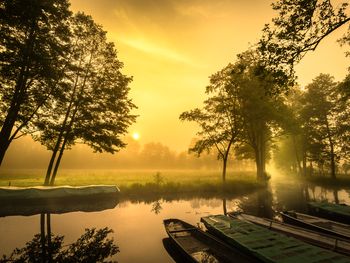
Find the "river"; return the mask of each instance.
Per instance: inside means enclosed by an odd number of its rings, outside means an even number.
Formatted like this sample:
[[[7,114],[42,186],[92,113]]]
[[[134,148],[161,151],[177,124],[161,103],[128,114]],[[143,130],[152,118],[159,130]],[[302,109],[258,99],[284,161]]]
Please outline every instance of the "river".
[[[24,247],[28,241],[33,240],[34,235],[48,230],[53,234],[63,236],[64,247],[74,242],[89,228],[101,229],[107,227],[113,231],[108,237],[114,239],[113,244],[118,247],[118,252],[110,258],[119,262],[175,262],[164,247],[164,240],[167,236],[162,223],[163,219],[170,218],[179,218],[195,225],[199,222],[201,217],[213,214],[223,214],[224,210],[231,211],[241,210],[250,214],[271,218],[278,218],[278,212],[284,210],[293,210],[305,212],[307,202],[313,200],[326,200],[330,202],[345,203],[350,205],[349,189],[330,189],[302,184],[297,181],[289,181],[285,178],[281,180],[272,180],[266,188],[249,194],[236,197],[218,198],[194,197],[188,198],[179,196],[172,198],[145,201],[140,198],[136,201],[126,200],[121,201],[115,200],[87,204],[89,209],[79,207],[74,210],[92,211],[88,212],[75,211],[71,208],[66,211],[62,208],[49,214],[34,214],[23,216],[15,215],[21,213],[17,211],[12,215],[8,215],[0,208],[0,233],[0,259],[3,254],[9,256],[14,249]]]

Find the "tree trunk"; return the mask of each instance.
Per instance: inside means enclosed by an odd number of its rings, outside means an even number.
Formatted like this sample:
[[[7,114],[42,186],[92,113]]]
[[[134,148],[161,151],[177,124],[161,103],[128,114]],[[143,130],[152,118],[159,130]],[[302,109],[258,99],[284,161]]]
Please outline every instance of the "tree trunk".
[[[71,112],[75,97],[78,83],[79,76],[77,76],[74,83],[74,86],[70,101],[64,118],[60,131],[59,135],[52,153],[51,157],[47,170],[44,185],[49,185],[52,172],[53,165],[54,165],[57,153],[60,149],[60,146],[64,135],[65,129],[66,131],[68,119]]]
[[[34,39],[34,20],[33,22],[33,27],[29,29],[30,31],[26,40],[26,45],[24,51],[23,59],[20,67],[20,71],[15,85],[14,94],[11,100],[10,106],[9,108],[0,132],[0,166],[1,166],[3,159],[11,141],[10,139],[13,128],[17,120],[20,109],[23,102],[26,91],[26,85],[28,78],[30,58],[32,51]]]
[[[3,160],[6,152],[10,144],[11,140],[10,141],[12,131],[18,117],[19,111],[20,111],[20,107],[23,102],[23,100],[25,92],[25,83],[27,78],[23,75],[27,73],[25,71],[20,73],[22,73],[22,74],[19,78],[16,85],[15,92],[2,127],[0,133],[0,167],[1,165]]]
[[[260,135],[258,136],[257,137],[257,143],[256,147],[254,147],[256,163],[257,175],[257,179],[261,181],[267,180],[266,179],[265,160],[265,154],[264,141],[261,135]]]
[[[297,144],[296,141],[295,135],[292,135],[293,144],[295,153],[296,160],[297,164],[298,172],[300,174],[302,173],[302,169],[299,155],[298,150]]]
[[[54,170],[52,176],[51,175],[50,185],[53,186],[54,184],[58,169],[64,152],[66,143],[67,141],[67,137],[69,136],[65,136],[65,138],[62,145],[60,150],[59,155],[55,164]]]
[[[223,184],[227,183],[226,182],[226,175],[227,161],[227,157],[224,157],[223,160],[223,165],[222,176]]]
[[[328,120],[326,117],[326,121],[327,135],[329,141],[330,147],[330,154],[331,172],[331,177],[332,179],[336,179],[336,166],[335,161],[334,144],[333,139],[331,134],[329,126]]]

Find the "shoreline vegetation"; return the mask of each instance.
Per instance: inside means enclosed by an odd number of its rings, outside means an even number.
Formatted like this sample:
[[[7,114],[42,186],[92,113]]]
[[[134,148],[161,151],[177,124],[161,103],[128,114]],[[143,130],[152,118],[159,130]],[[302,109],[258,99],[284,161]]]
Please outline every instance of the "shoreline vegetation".
[[[253,191],[261,188],[265,185],[257,181],[255,175],[255,171],[229,171],[225,185],[222,183],[220,171],[188,170],[167,170],[163,171],[149,170],[62,170],[61,174],[57,179],[55,186],[69,185],[73,186],[96,185],[102,184],[109,185],[116,185],[121,191],[121,197],[150,196],[158,195],[163,196],[178,194],[197,194],[212,195],[239,194]],[[42,170],[28,170],[13,169],[9,170],[2,170],[0,173],[0,187],[13,186],[26,187],[43,185],[43,181]]]
[[[144,170],[103,170],[99,169],[93,170],[67,169],[63,169],[54,186],[62,186],[66,185],[75,186],[98,185],[115,185],[121,190],[120,195],[120,200],[156,199],[160,198],[171,199],[178,195],[182,197],[192,197],[196,196],[207,197],[230,197],[242,194],[247,194],[265,188],[266,184],[257,180],[255,171],[228,171],[226,183],[223,184],[220,170],[158,170],[154,169]],[[0,187],[6,187],[10,186],[23,187],[42,186],[44,182],[42,169],[4,169],[0,171]],[[336,180],[326,176],[308,176],[304,177],[295,175],[289,178],[307,184],[333,189],[337,188],[350,187],[350,176],[338,175]]]

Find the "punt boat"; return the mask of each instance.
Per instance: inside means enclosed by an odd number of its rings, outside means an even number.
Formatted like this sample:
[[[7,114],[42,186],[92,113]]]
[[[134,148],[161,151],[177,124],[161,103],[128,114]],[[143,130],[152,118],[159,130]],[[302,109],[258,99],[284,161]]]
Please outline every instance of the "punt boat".
[[[313,216],[305,214],[291,211],[280,212],[284,222],[306,228],[312,230],[340,237],[346,239],[350,240],[350,225],[345,224],[333,221],[326,219]]]
[[[327,218],[336,221],[340,222],[345,223],[345,224],[350,223],[350,206],[343,204],[336,204],[325,202],[310,202],[309,201],[308,206],[310,213],[316,216]]]
[[[239,214],[235,213],[228,213],[228,216],[251,222],[255,224],[271,230],[277,232],[293,237],[313,245],[327,249],[329,249],[345,255],[350,256],[350,241],[348,240],[318,232],[292,225],[282,222],[265,218],[258,217],[242,213]]]
[[[214,215],[212,216],[202,217],[201,220],[209,231],[221,238],[230,245],[239,249],[250,255],[254,256],[263,262],[272,263],[278,262],[281,263],[300,262],[307,263],[311,262],[315,263],[334,262],[350,262],[350,258],[340,254],[308,244],[292,237],[280,234],[265,228],[246,221],[228,217],[223,215]]]
[[[167,219],[163,221],[167,233],[169,237],[187,260],[190,262],[210,262],[214,263],[219,262],[231,263],[232,262],[240,262],[244,263],[253,262],[261,262],[244,254],[236,249],[229,246],[215,237],[207,233],[192,225],[178,219]]]

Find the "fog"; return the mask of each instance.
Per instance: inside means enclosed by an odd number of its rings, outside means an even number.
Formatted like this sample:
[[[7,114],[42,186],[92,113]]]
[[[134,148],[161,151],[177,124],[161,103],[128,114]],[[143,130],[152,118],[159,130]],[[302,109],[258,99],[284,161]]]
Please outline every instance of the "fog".
[[[94,153],[88,146],[81,144],[75,145],[71,150],[67,150],[64,154],[60,168],[65,169],[204,169],[217,170],[221,169],[221,162],[217,160],[217,156],[214,152],[202,154],[199,158],[195,153],[189,153],[185,151],[181,152],[174,151],[167,146],[157,142],[143,144],[129,137],[125,139],[127,146],[119,152],[115,154],[101,153]],[[2,169],[46,169],[49,162],[51,152],[27,136],[19,139],[11,145],[3,163]],[[254,163],[249,160],[237,161],[231,160],[228,168],[240,170],[247,169],[251,170],[255,168]]]

